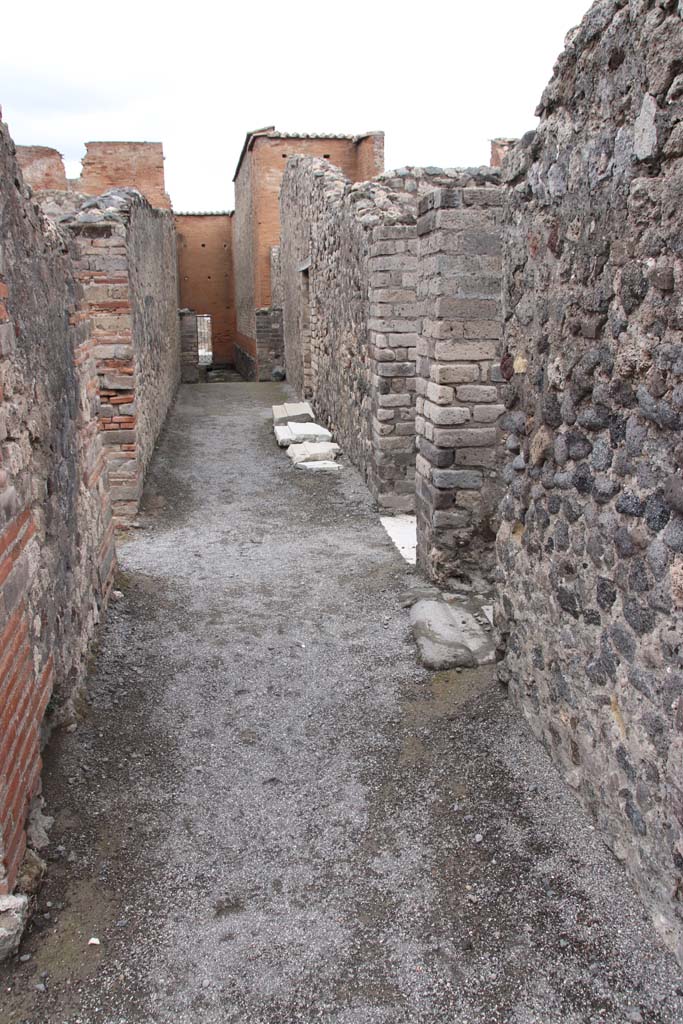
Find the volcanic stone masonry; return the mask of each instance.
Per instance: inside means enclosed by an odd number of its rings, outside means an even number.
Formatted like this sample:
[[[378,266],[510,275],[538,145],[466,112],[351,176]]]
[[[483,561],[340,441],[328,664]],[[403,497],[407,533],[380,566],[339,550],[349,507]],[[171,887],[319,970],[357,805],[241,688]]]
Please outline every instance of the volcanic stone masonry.
[[[70,702],[82,679],[89,643],[112,583],[115,559],[107,473],[98,424],[97,378],[91,323],[71,258],[73,242],[43,218],[23,182],[6,126],[0,123],[0,896],[12,891],[26,846],[25,823],[31,801],[40,791],[40,751],[46,730],[44,716],[49,703],[52,722],[67,715]]]
[[[505,163],[508,198],[504,230],[504,366],[507,441],[506,494],[498,543],[500,582],[497,621],[508,650],[501,672],[519,706],[634,877],[664,937],[683,960],[683,326],[681,291],[683,287],[683,26],[681,5],[673,0],[605,0],[595,3],[570,41],[541,100],[539,131],[526,137]]]

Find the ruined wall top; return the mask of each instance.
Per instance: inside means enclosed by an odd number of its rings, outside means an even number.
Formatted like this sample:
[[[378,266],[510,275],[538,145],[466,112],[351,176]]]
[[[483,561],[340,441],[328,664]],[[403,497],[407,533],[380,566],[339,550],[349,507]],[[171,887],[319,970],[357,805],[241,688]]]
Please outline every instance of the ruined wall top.
[[[17,158],[26,182],[35,192],[56,191],[98,196],[112,188],[129,187],[138,189],[153,207],[171,209],[171,202],[165,188],[163,147],[161,143],[135,142],[88,142],[86,146],[86,154],[82,162],[82,173],[78,179],[67,179],[62,156],[56,149],[39,146],[16,146]]]

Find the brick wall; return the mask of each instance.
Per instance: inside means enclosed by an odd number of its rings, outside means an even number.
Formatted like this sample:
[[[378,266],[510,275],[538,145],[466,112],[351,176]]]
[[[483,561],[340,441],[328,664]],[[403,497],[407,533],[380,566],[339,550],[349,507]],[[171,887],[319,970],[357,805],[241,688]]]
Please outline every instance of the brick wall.
[[[163,147],[161,143],[135,142],[86,142],[86,155],[83,160],[81,176],[74,180],[67,180],[61,155],[57,150],[40,146],[17,146],[17,159],[25,181],[36,193],[48,190],[71,191],[89,196],[95,196],[117,187],[132,187],[141,192],[152,206],[167,209],[171,209],[171,202],[165,188]]]
[[[154,142],[87,142],[86,154],[82,162],[81,176],[72,183],[73,190],[92,196],[97,196],[113,188],[120,187],[136,188],[154,208],[171,209],[171,201],[165,190],[163,144]]]
[[[681,184],[683,180],[683,25],[679,4],[605,0],[593,6],[569,42],[540,104],[540,128],[507,157],[504,170],[509,186],[504,236],[507,439],[506,496],[498,542],[501,576],[497,621],[508,642],[503,672],[513,697],[637,883],[662,934],[683,960],[683,447],[683,351],[681,225]]]
[[[273,306],[271,291],[270,256],[272,248],[278,246],[280,238],[279,193],[287,160],[294,155],[326,157],[352,181],[360,181],[359,172],[375,174],[381,170],[383,157],[383,138],[381,134],[359,137],[302,137],[270,133],[253,137],[251,147],[246,148],[235,178],[235,243],[234,256],[238,343],[244,352],[257,361],[256,333],[256,310]]]
[[[98,398],[91,328],[66,241],[28,199],[6,127],[0,125],[0,894],[12,890],[26,843],[24,826],[31,799],[40,790],[40,751],[44,716],[49,702],[53,717],[64,713],[82,677],[90,639],[111,585],[115,560],[106,467],[97,424]]]
[[[505,407],[500,404],[501,308],[501,210],[504,191],[492,181],[482,186],[442,189],[428,193],[420,201],[417,231],[419,236],[418,287],[422,316],[421,334],[418,342],[417,457],[417,487],[418,565],[430,577],[485,591],[492,585],[497,510],[501,496],[499,473],[501,442],[498,421]]]
[[[129,521],[137,511],[147,465],[180,379],[180,339],[177,306],[177,257],[172,213],[151,207],[136,190],[117,189],[86,202],[81,209],[60,219],[63,227],[76,241],[77,272],[92,319],[101,403],[100,424],[109,473],[115,517],[119,525]]]
[[[62,156],[57,150],[47,147],[39,146],[16,146],[16,153],[17,161],[22,171],[23,179],[34,191],[49,189],[67,190],[68,186]]]
[[[229,214],[182,214],[175,217],[178,249],[178,270],[181,306],[211,316],[213,360],[217,364],[232,364],[234,360],[233,346],[237,328],[234,287],[232,234],[233,216]]]

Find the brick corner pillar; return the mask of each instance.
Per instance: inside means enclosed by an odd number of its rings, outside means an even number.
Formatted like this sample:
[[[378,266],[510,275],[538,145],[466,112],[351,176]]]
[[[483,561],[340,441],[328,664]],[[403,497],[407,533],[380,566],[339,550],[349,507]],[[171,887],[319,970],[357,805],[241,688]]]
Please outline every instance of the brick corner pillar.
[[[199,379],[198,334],[197,314],[192,310],[183,308],[179,312],[181,347],[181,383],[197,383]]]
[[[501,309],[501,238],[502,188],[493,187],[441,188],[427,194],[419,202],[417,231],[419,243],[417,294],[422,314],[417,363],[417,410],[416,509],[417,515],[418,565],[429,578],[442,582],[449,578],[465,589],[489,590],[492,580],[497,512],[500,496],[498,477],[500,433],[496,423],[504,409],[500,399]]]
[[[416,364],[419,321],[416,287],[417,261],[416,223],[377,226],[373,229],[369,259],[369,355],[371,379],[371,421],[372,455],[369,476],[370,489],[381,508],[398,512],[413,512],[415,505],[415,430]]]

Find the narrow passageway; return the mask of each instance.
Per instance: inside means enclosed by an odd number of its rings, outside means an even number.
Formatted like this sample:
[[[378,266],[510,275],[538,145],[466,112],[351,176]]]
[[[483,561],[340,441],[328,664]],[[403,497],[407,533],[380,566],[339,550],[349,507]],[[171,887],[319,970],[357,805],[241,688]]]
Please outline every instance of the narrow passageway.
[[[492,669],[430,674],[417,666],[402,595],[417,579],[385,535],[366,489],[348,462],[335,477],[295,470],[273,441],[269,408],[289,394],[283,385],[213,384],[182,387],[150,471],[139,526],[120,546],[120,599],[112,605],[100,638],[78,729],[55,737],[47,750],[44,788],[48,811],[55,814],[49,876],[19,964],[1,967],[0,1024],[228,1024],[285,1024],[323,1020],[336,1024],[624,1022],[672,1022],[683,1019],[683,995],[677,968],[659,944],[629,883],[499,688]]]

